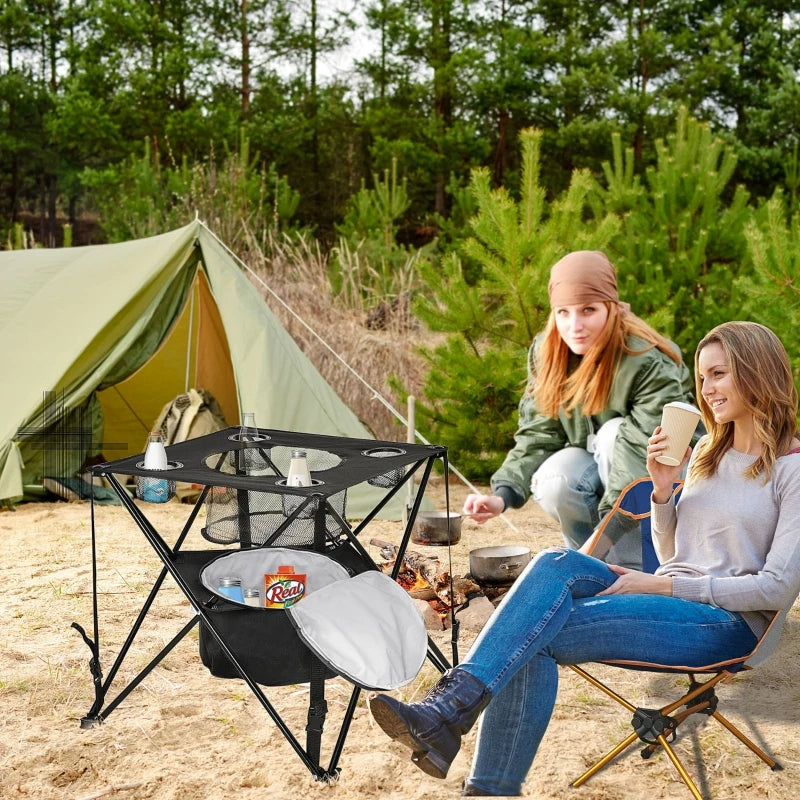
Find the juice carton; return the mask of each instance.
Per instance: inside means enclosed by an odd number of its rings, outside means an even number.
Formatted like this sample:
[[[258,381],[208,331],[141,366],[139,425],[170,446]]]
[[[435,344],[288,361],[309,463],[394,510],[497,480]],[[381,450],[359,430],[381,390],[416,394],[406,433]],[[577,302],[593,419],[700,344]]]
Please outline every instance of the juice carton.
[[[264,607],[281,609],[289,607],[299,601],[305,595],[306,581],[306,574],[295,574],[293,566],[279,566],[277,573],[265,575]]]

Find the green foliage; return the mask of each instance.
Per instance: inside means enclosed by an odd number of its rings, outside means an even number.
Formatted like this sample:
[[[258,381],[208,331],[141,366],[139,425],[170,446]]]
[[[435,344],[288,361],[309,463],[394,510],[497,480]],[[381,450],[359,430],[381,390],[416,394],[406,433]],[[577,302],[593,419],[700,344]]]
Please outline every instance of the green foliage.
[[[623,220],[620,234],[612,241],[609,253],[618,271],[620,296],[631,303],[633,311],[677,343],[690,357],[698,340],[711,328],[730,317],[733,304],[732,281],[743,269],[745,254],[744,229],[752,212],[748,205],[748,192],[737,186],[730,200],[726,198],[737,161],[732,148],[713,135],[709,126],[690,117],[684,107],[677,116],[675,132],[656,142],[656,164],[647,169],[643,178],[635,172],[632,149],[623,152],[620,135],[613,136],[613,160],[603,164],[605,185],[598,184],[590,202],[599,219],[613,212]]]
[[[207,162],[190,164],[185,157],[181,163],[165,169],[152,154],[148,139],[144,141],[144,156],[128,158],[122,165],[101,170],[86,169],[82,176],[84,185],[93,192],[101,212],[104,230],[112,242],[153,235],[186,224],[198,214],[231,246],[239,246],[251,234],[263,239],[268,233],[285,230],[297,209],[300,197],[289,185],[285,177],[278,175],[273,165],[264,168],[257,156],[251,157],[248,137],[242,132],[238,151],[227,153],[219,165],[213,151]]]
[[[430,435],[458,452],[458,462],[469,467],[476,479],[487,477],[508,447],[515,425],[515,407],[526,378],[525,353],[535,334],[543,327],[548,312],[547,287],[550,266],[570,249],[604,249],[620,228],[615,214],[585,220],[592,181],[588,171],[576,170],[567,190],[553,202],[548,202],[540,182],[541,131],[533,129],[522,132],[522,181],[518,202],[504,188],[492,189],[488,172],[482,168],[473,172],[470,187],[479,211],[470,222],[472,234],[464,243],[460,252],[480,267],[477,280],[467,282],[460,257],[453,253],[436,266],[423,264],[419,269],[424,288],[414,306],[415,312],[431,329],[448,334],[446,344],[423,352],[431,367],[424,391],[428,405],[420,404],[420,418],[430,422]]]
[[[426,403],[416,403],[416,425],[434,440],[447,445],[459,470],[476,480],[489,476],[498,467],[498,461],[512,439],[516,426],[515,408],[524,387],[524,350],[510,347],[487,347],[478,359],[465,337],[451,336],[440,346],[422,351],[432,367],[425,388]],[[394,381],[389,381],[404,403],[407,393]],[[521,363],[523,367],[523,380],[519,380]],[[483,371],[476,374],[474,370],[478,365]]]
[[[337,231],[351,243],[368,238],[376,239],[382,246],[389,249],[394,245],[398,221],[408,208],[407,180],[403,178],[398,184],[397,173],[397,159],[393,157],[391,170],[384,170],[383,178],[373,175],[374,187],[368,190],[362,178],[360,190],[348,201],[343,223],[337,226]]]
[[[359,191],[348,201],[344,221],[336,227],[340,238],[332,250],[329,275],[334,294],[343,298],[349,307],[362,309],[412,293],[416,285],[416,270],[425,257],[424,252],[398,244],[396,238],[399,222],[409,205],[405,178],[398,181],[397,160],[393,158],[391,171],[386,168],[382,177],[373,175],[374,186],[368,190],[363,179]]]
[[[737,278],[735,288],[740,311],[731,318],[748,318],[769,326],[781,340],[786,348],[793,366],[796,384],[800,384],[800,340],[796,334],[800,325],[800,209],[789,216],[783,194],[779,190],[749,222],[745,231],[748,252],[753,266],[752,271]]]
[[[789,195],[789,211],[793,212],[800,207],[798,193],[800,189],[800,159],[798,156],[798,144],[796,140],[793,145],[791,156],[784,162],[785,185]]]
[[[601,161],[611,158],[611,133],[616,130],[633,150],[637,174],[656,161],[654,142],[668,131],[681,104],[710,124],[738,155],[732,182],[743,181],[754,195],[767,198],[786,178],[787,200],[798,180],[783,171],[800,123],[800,27],[786,0],[718,0],[712,3],[563,0],[365,0],[363,26],[371,44],[349,69],[333,69],[326,55],[345,48],[357,17],[315,0],[250,0],[246,3],[138,2],[134,0],[9,0],[0,6],[0,219],[0,234],[23,215],[38,215],[37,236],[52,245],[61,216],[95,215],[99,208],[77,179],[85,168],[120,170],[148,139],[153,162],[165,170],[206,161],[213,144],[219,154],[237,149],[240,128],[245,125],[254,147],[301,196],[294,217],[332,243],[346,203],[363,179],[390,167],[393,157],[408,181],[409,206],[400,224],[402,242],[428,240],[433,224],[444,231],[438,246],[459,246],[458,208],[447,182],[463,185],[475,166],[489,168],[493,184],[516,192],[521,171],[516,144],[518,132],[533,123],[543,130],[541,183],[552,200],[566,188],[576,167],[601,174]]]
[[[10,228],[7,235],[6,248],[15,250],[31,248],[36,246],[32,234],[29,238],[26,234],[25,229],[22,223],[16,222]]]

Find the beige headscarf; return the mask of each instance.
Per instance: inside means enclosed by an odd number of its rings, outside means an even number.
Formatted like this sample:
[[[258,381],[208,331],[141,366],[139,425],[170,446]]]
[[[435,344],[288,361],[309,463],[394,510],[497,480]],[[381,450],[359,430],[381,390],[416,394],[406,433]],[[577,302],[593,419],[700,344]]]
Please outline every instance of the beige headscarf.
[[[551,308],[603,301],[607,301],[619,303],[622,313],[629,311],[629,304],[619,302],[615,269],[605,254],[599,251],[582,250],[569,253],[561,259],[552,267],[548,289]]]

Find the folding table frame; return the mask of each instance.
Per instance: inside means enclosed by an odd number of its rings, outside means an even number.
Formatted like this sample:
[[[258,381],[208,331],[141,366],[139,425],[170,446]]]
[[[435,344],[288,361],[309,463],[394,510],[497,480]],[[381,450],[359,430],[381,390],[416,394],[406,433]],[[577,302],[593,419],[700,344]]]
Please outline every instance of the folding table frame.
[[[320,764],[320,743],[327,706],[324,697],[326,666],[312,655],[307,736],[305,749],[285,724],[258,683],[247,671],[212,614],[214,606],[221,600],[200,583],[199,573],[209,561],[232,549],[181,550],[211,489],[234,490],[245,504],[253,492],[291,497],[290,511],[264,541],[239,541],[239,548],[275,546],[298,519],[313,517],[313,540],[308,542],[309,549],[324,553],[333,547],[346,549],[352,572],[379,568],[357,537],[415,473],[422,470],[391,575],[396,579],[434,462],[441,460],[448,475],[447,448],[440,446],[356,439],[265,429],[258,429],[259,442],[241,441],[239,428],[230,428],[168,447],[168,471],[144,470],[141,454],[92,467],[93,474],[105,478],[164,565],[107,675],[103,676],[100,660],[96,539],[94,505],[91,509],[93,587],[93,640],[78,623],[73,624],[92,651],[90,666],[95,692],[95,702],[81,722],[82,729],[102,723],[184,637],[198,624],[230,661],[235,675],[244,681],[317,781],[333,782],[339,777],[338,763],[362,687],[355,684],[327,769]],[[191,605],[195,615],[173,638],[113,699],[106,700],[113,682],[168,573]],[[146,516],[142,504],[134,502],[118,480],[117,475],[183,481],[204,487],[174,545],[170,547]],[[334,466],[322,472],[311,472],[316,485],[306,488],[286,486],[284,476],[270,457],[278,448],[320,451],[333,455]],[[381,476],[393,476],[384,495],[355,529],[330,503],[331,497],[367,480],[381,486]],[[269,463],[268,474],[253,475],[240,468],[244,451],[259,452],[261,463]],[[451,666],[428,636],[427,659],[442,672]],[[267,611],[256,616],[265,619],[284,612]],[[222,469],[233,457],[236,469]]]

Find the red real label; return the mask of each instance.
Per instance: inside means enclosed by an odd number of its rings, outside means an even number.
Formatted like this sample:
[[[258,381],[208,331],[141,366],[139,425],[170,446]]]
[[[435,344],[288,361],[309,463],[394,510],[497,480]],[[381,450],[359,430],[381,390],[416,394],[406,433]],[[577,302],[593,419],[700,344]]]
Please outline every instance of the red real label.
[[[285,608],[296,603],[305,595],[305,575],[267,574],[265,580],[264,608]]]

